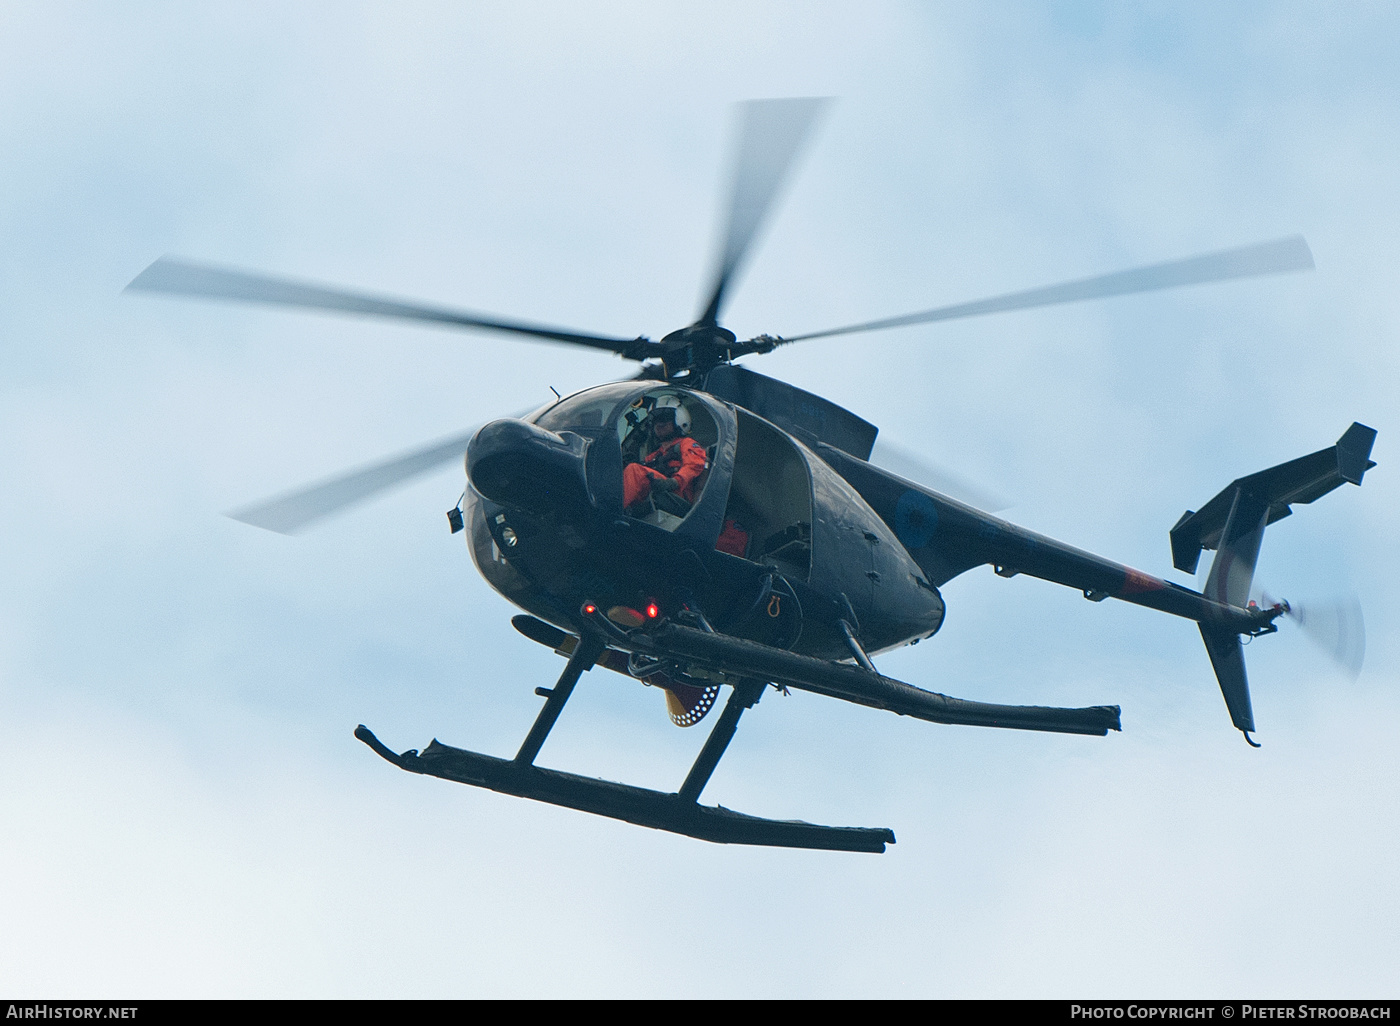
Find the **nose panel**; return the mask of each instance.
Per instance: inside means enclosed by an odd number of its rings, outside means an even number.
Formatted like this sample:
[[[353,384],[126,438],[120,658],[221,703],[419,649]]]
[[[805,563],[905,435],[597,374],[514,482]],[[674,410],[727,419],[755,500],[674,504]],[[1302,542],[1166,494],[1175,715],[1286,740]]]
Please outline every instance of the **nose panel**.
[[[575,509],[589,502],[583,463],[588,440],[572,432],[554,433],[519,419],[502,419],[484,425],[469,443],[466,462],[468,476],[477,493],[497,503],[535,513]]]

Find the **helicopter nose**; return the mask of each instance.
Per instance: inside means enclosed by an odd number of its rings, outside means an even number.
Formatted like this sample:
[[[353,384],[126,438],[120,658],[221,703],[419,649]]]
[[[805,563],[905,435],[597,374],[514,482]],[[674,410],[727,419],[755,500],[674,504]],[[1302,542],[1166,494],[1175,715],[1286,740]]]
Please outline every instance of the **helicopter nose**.
[[[534,513],[577,508],[588,501],[584,462],[586,439],[572,432],[555,433],[518,419],[502,419],[485,424],[469,442],[466,459],[467,473],[473,487],[483,497],[506,506]]]

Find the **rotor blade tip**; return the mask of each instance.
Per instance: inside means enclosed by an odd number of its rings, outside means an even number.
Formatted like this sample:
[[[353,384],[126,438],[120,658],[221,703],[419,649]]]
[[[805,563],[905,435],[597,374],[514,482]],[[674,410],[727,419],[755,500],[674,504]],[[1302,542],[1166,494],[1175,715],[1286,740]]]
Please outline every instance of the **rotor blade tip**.
[[[1271,254],[1279,271],[1303,271],[1314,270],[1316,266],[1312,252],[1304,236],[1300,234],[1293,234],[1269,243],[1258,244],[1253,250]]]
[[[1300,264],[1300,270],[1315,270],[1316,266],[1313,254],[1305,238],[1301,234],[1295,237],[1299,252]]]
[[[156,276],[157,269],[162,262],[163,258],[154,261],[141,271],[124,287],[123,291],[138,291],[145,290],[150,282]]]
[[[253,508],[228,511],[223,515],[227,518],[238,522],[284,536],[292,536],[300,525],[288,525],[275,519],[260,515],[260,509]]]

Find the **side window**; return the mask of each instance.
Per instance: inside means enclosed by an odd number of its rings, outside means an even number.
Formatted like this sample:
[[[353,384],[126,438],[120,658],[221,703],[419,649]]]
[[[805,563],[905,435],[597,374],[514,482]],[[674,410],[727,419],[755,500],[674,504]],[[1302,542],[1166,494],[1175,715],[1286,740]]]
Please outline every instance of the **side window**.
[[[784,434],[740,408],[735,463],[725,520],[726,550],[755,562],[769,564],[789,575],[806,581],[811,569],[812,487],[805,458]]]

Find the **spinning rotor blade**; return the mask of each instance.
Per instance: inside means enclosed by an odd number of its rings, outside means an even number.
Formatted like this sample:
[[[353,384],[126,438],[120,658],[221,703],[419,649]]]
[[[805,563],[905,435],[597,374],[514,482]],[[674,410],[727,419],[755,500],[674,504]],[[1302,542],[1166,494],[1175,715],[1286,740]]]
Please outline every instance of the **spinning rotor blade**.
[[[1225,280],[1314,269],[1314,260],[1305,239],[1297,235],[1273,241],[1109,274],[896,317],[779,339],[784,343],[947,320],[973,316],[1145,292]]]
[[[496,318],[469,312],[457,311],[360,294],[302,282],[195,264],[162,256],[127,285],[127,291],[145,291],[315,309],[398,319],[414,320],[460,327],[507,332],[607,350],[636,359],[646,358],[639,354],[647,348],[644,340],[605,337]]]
[[[735,158],[728,218],[718,265],[708,300],[699,318],[700,324],[717,325],[726,289],[741,263],[804,141],[819,117],[831,103],[830,98],[789,98],[751,101],[739,105],[742,119],[738,146]]]
[[[890,442],[882,435],[876,439],[869,459],[870,463],[917,484],[923,485],[984,512],[995,513],[1008,508],[1012,504],[1005,497],[984,488],[951,471],[930,463],[922,455]]]
[[[1359,600],[1354,596],[1346,600],[1294,607],[1289,614],[1303,631],[1306,636],[1326,654],[1354,680],[1359,676],[1365,658],[1365,631],[1362,610]]]
[[[272,499],[227,513],[232,519],[282,534],[294,534],[315,522],[451,461],[463,459],[469,442],[476,432],[475,428],[466,432],[314,485],[283,494]]]

